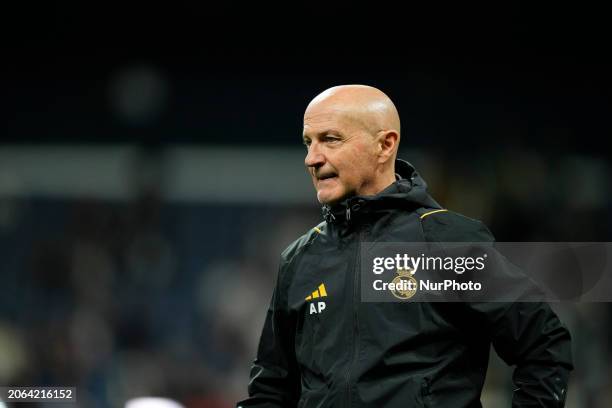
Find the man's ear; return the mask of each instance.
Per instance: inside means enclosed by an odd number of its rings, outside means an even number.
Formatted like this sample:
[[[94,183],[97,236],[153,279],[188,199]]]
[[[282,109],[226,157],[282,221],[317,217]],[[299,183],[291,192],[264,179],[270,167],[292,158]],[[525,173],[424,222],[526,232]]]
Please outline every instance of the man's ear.
[[[395,157],[399,143],[400,135],[396,130],[390,129],[392,130],[382,130],[377,133],[377,140],[379,155],[379,163],[383,163],[387,161],[391,158]]]

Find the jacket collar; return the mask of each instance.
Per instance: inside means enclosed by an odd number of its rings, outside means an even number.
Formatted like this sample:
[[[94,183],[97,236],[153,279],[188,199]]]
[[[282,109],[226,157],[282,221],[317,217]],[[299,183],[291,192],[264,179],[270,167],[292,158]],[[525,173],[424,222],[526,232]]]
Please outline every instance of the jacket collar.
[[[352,223],[358,218],[362,218],[382,210],[401,209],[413,210],[420,207],[441,208],[439,204],[427,193],[427,185],[411,164],[406,161],[398,159],[395,163],[395,168],[398,179],[386,188],[374,196],[353,196],[333,206],[326,205],[322,207],[323,218],[329,223],[337,224]]]

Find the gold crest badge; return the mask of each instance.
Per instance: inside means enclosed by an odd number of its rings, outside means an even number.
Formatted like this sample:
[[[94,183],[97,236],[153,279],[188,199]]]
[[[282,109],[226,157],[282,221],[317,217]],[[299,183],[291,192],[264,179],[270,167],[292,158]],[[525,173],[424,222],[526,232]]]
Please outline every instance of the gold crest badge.
[[[415,294],[417,290],[418,281],[412,276],[411,269],[399,269],[396,271],[398,275],[392,281],[395,287],[391,292],[395,297],[402,300],[406,300],[412,298]]]

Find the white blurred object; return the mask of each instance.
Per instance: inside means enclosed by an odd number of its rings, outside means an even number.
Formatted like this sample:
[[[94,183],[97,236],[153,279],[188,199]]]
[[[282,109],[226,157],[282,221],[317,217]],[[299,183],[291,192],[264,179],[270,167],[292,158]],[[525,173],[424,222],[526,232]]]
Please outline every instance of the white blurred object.
[[[156,397],[142,397],[129,400],[126,403],[125,408],[184,408],[184,406],[175,401],[169,399]]]

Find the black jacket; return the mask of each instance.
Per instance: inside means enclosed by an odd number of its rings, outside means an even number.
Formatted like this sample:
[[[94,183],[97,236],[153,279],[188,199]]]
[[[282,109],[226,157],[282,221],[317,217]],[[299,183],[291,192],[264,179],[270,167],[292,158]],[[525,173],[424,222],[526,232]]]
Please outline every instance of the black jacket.
[[[431,407],[448,408],[480,407],[480,396],[485,378],[491,342],[506,364],[515,365],[513,407],[563,407],[565,399],[569,372],[572,368],[570,334],[546,303],[436,303],[416,302],[394,303],[366,303],[360,301],[357,261],[360,241],[404,242],[408,241],[471,242],[492,241],[493,237],[483,223],[449,211],[432,212],[441,207],[426,193],[426,185],[409,163],[397,160],[396,170],[402,178],[374,197],[353,197],[334,209],[325,208],[325,221],[290,245],[282,254],[278,278],[266,319],[248,387],[250,397],[238,403],[238,407],[373,407]],[[313,297],[324,300],[325,308],[319,311]]]

